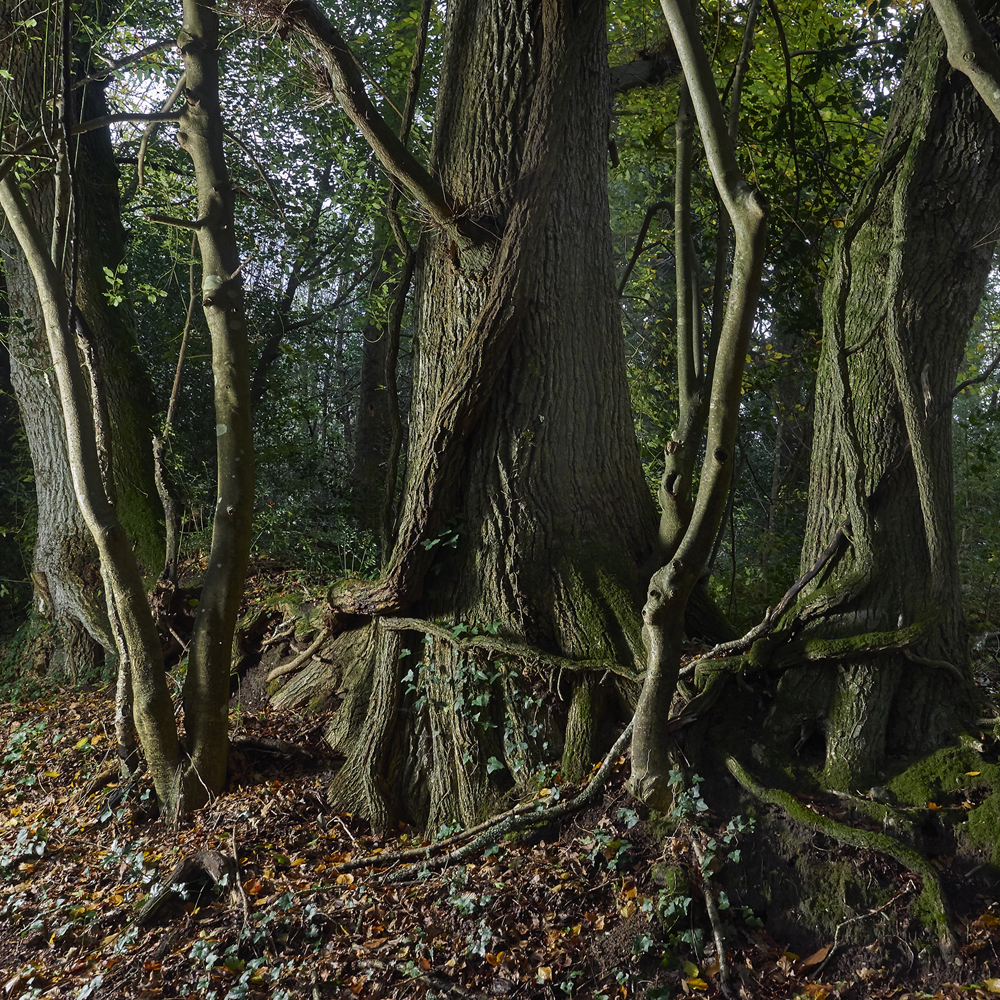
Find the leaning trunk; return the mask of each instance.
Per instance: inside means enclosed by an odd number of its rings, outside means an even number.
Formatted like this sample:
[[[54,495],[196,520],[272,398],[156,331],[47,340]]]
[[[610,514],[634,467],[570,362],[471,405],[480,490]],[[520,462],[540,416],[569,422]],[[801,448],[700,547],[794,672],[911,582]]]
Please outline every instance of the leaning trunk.
[[[65,433],[57,390],[49,372],[48,348],[34,280],[21,249],[5,228],[2,241],[10,314],[11,381],[18,401],[35,473],[38,513],[32,576],[40,612],[51,621],[55,638],[48,664],[53,677],[73,678],[115,646],[100,595],[101,575],[96,551],[76,503],[66,455]],[[75,215],[77,239],[65,262],[66,281],[73,280],[77,305],[89,335],[89,349],[106,385],[107,420],[115,429],[111,459],[118,483],[117,512],[150,582],[162,558],[162,532],[155,507],[150,446],[152,395],[147,376],[134,349],[135,334],[127,309],[111,307],[106,298],[105,265],[114,270],[124,257],[124,239],[118,207],[118,177],[107,128],[89,133],[79,139]],[[43,45],[21,46],[11,23],[38,13],[11,2],[4,10],[2,65],[19,81],[15,106],[3,105],[4,139],[14,147],[38,131],[43,113]],[[28,203],[40,231],[51,233],[54,201],[52,173],[34,172]],[[85,119],[108,113],[100,84],[91,84],[74,94]],[[58,21],[56,7],[48,15]]]

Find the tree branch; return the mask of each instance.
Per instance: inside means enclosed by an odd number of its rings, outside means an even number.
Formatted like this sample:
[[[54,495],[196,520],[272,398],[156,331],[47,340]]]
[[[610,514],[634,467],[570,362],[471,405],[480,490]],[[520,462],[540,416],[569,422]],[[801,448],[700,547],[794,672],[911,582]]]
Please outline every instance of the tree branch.
[[[1000,57],[992,40],[981,24],[969,0],[931,0],[931,5],[944,33],[947,43],[947,57],[952,67],[966,75],[995,116],[1000,121]]]
[[[331,89],[347,115],[358,128],[390,175],[402,184],[425,209],[436,223],[450,230],[458,230],[458,219],[440,184],[407,149],[371,102],[351,50],[330,21],[313,0],[294,0],[282,12],[282,21],[311,42],[316,48],[330,77]]]

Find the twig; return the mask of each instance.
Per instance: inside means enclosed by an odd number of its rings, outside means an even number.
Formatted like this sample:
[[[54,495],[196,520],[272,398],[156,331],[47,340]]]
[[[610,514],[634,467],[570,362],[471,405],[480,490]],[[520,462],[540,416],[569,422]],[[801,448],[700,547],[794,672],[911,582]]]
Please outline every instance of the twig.
[[[357,844],[357,840],[343,821],[341,817],[335,814],[335,818],[336,820],[348,836],[352,842],[356,845]]]
[[[167,225],[179,228],[197,231],[201,230],[206,224],[206,220],[203,219],[194,221],[184,220],[158,214],[149,214],[146,218],[151,222]]]
[[[237,846],[236,828],[234,825],[232,835],[232,840],[233,858],[236,868],[235,882],[240,894],[243,908],[244,918],[243,927],[239,938],[241,941],[250,921],[250,906],[249,901],[240,877],[240,870]]]
[[[719,971],[719,982],[721,991],[726,1000],[735,1000],[735,995],[732,989],[731,980],[731,974],[726,953],[726,948],[722,925],[715,897],[708,884],[707,879],[702,879],[702,890],[706,908],[712,928]],[[706,858],[696,836],[692,835],[690,842],[703,873],[706,869]]]
[[[842,928],[851,923],[874,916],[890,907],[904,894],[916,888],[915,883],[910,878],[904,887],[900,889],[885,903],[865,913],[857,914],[839,923],[835,929],[834,938],[832,945],[824,958],[816,967],[812,974],[814,979],[818,977],[821,971],[836,951],[838,944],[839,934]]]

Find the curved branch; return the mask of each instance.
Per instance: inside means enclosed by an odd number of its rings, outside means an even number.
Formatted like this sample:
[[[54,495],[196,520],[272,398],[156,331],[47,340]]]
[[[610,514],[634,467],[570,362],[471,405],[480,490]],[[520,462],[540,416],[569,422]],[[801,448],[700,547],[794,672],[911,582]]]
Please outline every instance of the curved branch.
[[[334,26],[313,0],[294,0],[282,11],[282,21],[312,43],[316,48],[329,75],[332,90],[347,115],[360,131],[390,175],[406,188],[427,211],[434,221],[450,230],[458,230],[458,216],[448,201],[441,185],[408,150],[371,102],[351,50]]]

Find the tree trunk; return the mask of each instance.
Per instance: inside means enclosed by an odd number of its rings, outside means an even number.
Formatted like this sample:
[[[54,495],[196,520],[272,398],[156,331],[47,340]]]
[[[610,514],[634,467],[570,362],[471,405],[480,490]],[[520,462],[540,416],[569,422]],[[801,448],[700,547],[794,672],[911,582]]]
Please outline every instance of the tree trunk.
[[[635,678],[644,660],[638,615],[643,585],[638,569],[655,544],[656,516],[641,471],[631,418],[614,284],[606,189],[606,163],[610,102],[603,3],[586,3],[575,13],[541,0],[505,4],[465,0],[450,5],[431,166],[470,232],[479,233],[480,252],[469,254],[441,229],[427,229],[417,251],[415,319],[417,337],[408,470],[395,563],[407,543],[434,558],[426,578],[393,591],[427,627],[382,617],[371,642],[372,697],[365,721],[347,730],[335,722],[336,739],[351,752],[331,791],[332,800],[363,811],[383,827],[402,814],[430,829],[455,821],[469,823],[496,808],[504,792],[526,782],[541,762],[559,761],[567,710],[571,718],[565,771],[578,776],[599,743],[597,707],[636,699]],[[435,467],[428,457],[450,403],[449,388],[470,331],[481,327],[495,305],[511,345],[484,366],[481,414],[464,433],[454,484],[429,481],[419,470]],[[598,671],[616,697],[606,700],[589,671]],[[513,291],[496,305],[491,292],[505,280]],[[423,524],[414,521],[421,504],[430,504]]]
[[[12,319],[10,340],[11,378],[22,416],[35,473],[38,517],[32,576],[41,613],[51,620],[55,637],[48,666],[53,677],[71,679],[114,646],[105,609],[96,550],[77,506],[66,455],[65,432],[34,280],[19,246],[6,228],[0,236]],[[91,335],[89,347],[106,386],[107,420],[114,429],[113,467],[117,478],[117,512],[150,583],[162,562],[163,540],[155,499],[150,442],[153,399],[147,376],[134,349],[135,337],[127,307],[112,308],[103,294],[107,287],[103,267],[115,269],[125,254],[118,202],[118,177],[107,129],[90,132],[79,140],[79,157],[74,167],[77,183],[75,260],[66,260],[67,282],[75,269],[76,304]],[[4,39],[0,59],[19,82],[17,106],[3,105],[4,140],[14,146],[37,131],[42,113],[43,45],[21,46],[11,23],[36,12],[10,2],[2,9]],[[35,170],[28,204],[41,231],[51,232],[54,198],[53,174]],[[101,85],[93,84],[75,92],[83,107],[74,111],[88,119],[108,113]]]
[[[825,739],[825,778],[833,788],[864,787],[877,780],[888,756],[910,754],[945,742],[967,721],[973,706],[959,581],[952,498],[951,399],[967,336],[991,266],[1000,206],[992,191],[1000,164],[1000,128],[965,76],[949,72],[941,30],[928,15],[917,32],[895,100],[880,160],[855,201],[836,249],[824,301],[824,339],[819,374],[807,528],[801,564],[807,570],[846,521],[846,539],[794,611],[797,647],[815,664],[792,670],[783,678],[769,728],[782,744],[818,731]],[[997,5],[990,4],[986,27],[997,32]]]

